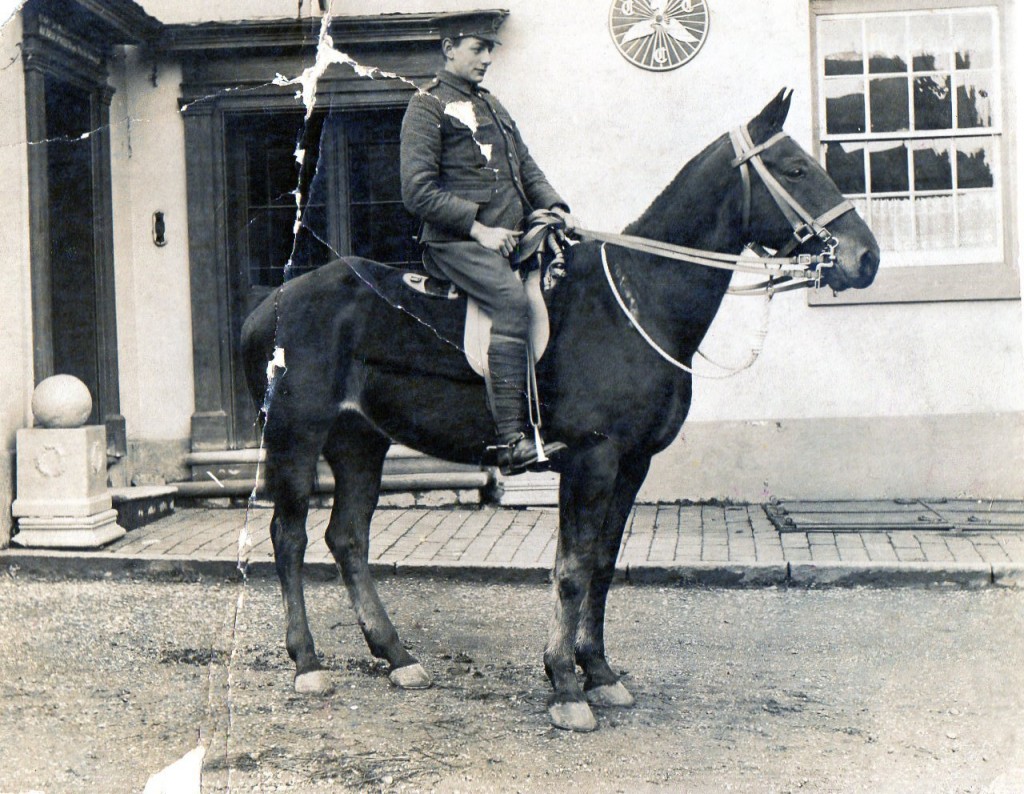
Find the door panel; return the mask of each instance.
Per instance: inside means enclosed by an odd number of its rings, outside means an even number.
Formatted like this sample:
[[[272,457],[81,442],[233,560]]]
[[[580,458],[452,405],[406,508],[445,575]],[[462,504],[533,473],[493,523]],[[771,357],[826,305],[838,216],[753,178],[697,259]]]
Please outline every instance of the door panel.
[[[88,422],[95,425],[101,421],[101,396],[98,353],[97,273],[94,231],[96,218],[94,205],[92,143],[87,134],[91,131],[92,101],[89,92],[48,76],[45,83],[47,155],[47,181],[51,278],[53,370],[55,374],[71,374],[84,381],[93,398],[93,407]]]
[[[230,331],[232,343],[235,447],[255,446],[258,442],[254,420],[256,408],[247,394],[237,342],[244,318],[278,285],[339,257],[353,254],[401,267],[418,267],[417,223],[401,203],[399,175],[399,135],[403,108],[385,108],[314,115],[307,127],[300,113],[237,114],[227,117],[225,123],[231,303]],[[293,234],[296,209],[295,189],[304,197],[303,224],[297,236]],[[294,157],[297,147],[306,151],[301,170]]]

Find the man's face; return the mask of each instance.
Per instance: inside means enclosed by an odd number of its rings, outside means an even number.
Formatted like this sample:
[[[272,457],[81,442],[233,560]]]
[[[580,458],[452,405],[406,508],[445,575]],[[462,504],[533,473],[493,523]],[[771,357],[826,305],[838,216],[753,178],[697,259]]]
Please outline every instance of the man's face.
[[[474,84],[481,83],[492,60],[493,43],[471,36],[459,39],[457,43],[447,38],[442,46],[446,59],[445,68],[454,74]]]

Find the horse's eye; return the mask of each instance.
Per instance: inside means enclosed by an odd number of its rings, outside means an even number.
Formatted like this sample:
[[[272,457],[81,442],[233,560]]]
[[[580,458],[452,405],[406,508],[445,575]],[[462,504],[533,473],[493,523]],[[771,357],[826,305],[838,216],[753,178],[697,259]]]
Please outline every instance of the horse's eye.
[[[806,171],[801,167],[794,167],[789,169],[785,172],[785,176],[791,179],[799,179],[806,175]]]

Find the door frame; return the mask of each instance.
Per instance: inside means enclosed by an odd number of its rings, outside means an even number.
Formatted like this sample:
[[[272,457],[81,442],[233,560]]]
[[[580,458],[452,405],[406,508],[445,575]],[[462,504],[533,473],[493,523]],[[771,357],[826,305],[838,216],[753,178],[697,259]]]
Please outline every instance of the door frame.
[[[22,9],[23,32],[22,49],[25,87],[29,204],[30,264],[34,380],[36,384],[55,373],[52,290],[51,231],[49,220],[50,190],[48,175],[46,108],[46,78],[69,84],[88,94],[90,105],[93,236],[93,255],[95,266],[96,329],[98,393],[93,395],[100,420],[107,427],[107,451],[115,460],[127,454],[126,423],[120,412],[114,273],[110,132],[110,105],[114,90],[108,83],[107,57],[114,44],[148,45],[161,31],[163,25],[130,0],[29,0]]]
[[[182,96],[179,102],[185,130],[186,168],[195,404],[191,427],[192,451],[238,449],[251,444],[251,436],[236,433],[241,407],[235,404],[236,384],[243,382],[237,370],[237,329],[232,327],[232,302],[235,298],[227,219],[229,177],[225,138],[227,114],[251,111],[282,112],[302,109],[293,87],[273,85],[267,78],[276,74],[298,75],[313,62],[318,38],[319,19],[167,26],[161,44],[162,52],[177,57],[182,65]],[[441,66],[437,30],[429,13],[337,18],[330,29],[336,47],[361,64],[370,64],[423,84]],[[332,66],[318,83],[318,105],[324,109],[390,107],[405,105],[414,89],[410,83],[392,79],[365,79],[348,67]]]

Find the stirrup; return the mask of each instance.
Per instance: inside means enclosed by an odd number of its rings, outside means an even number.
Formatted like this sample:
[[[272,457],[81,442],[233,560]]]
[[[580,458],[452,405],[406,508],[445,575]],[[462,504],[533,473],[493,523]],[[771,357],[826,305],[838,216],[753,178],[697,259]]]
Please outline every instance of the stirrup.
[[[549,468],[550,458],[559,454],[567,449],[567,445],[561,442],[543,442],[539,445],[532,439],[528,439],[525,433],[519,433],[517,437],[511,439],[505,443],[488,446],[487,450],[497,452],[497,464],[503,476],[511,476],[529,471],[542,471]]]

